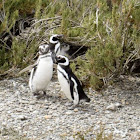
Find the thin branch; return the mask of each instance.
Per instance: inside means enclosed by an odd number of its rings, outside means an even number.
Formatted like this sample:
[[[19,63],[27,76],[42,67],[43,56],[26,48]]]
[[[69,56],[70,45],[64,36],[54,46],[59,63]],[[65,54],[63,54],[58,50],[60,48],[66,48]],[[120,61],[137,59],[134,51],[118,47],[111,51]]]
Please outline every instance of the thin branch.
[[[2,0],[3,12],[4,18],[6,14],[5,15],[5,11],[4,0]]]
[[[4,4],[4,0],[2,0],[3,12],[3,13],[4,19],[6,15],[5,10]],[[13,36],[11,32],[8,28],[7,24],[6,23],[6,28],[8,32],[11,37],[13,40]],[[10,31],[8,31],[8,30],[9,30]]]
[[[61,16],[56,16],[58,17],[54,17],[45,19],[41,19],[35,22],[32,26],[34,26],[40,22],[52,20],[59,19],[61,19]]]
[[[96,20],[95,21],[97,29],[97,33],[99,38],[102,39],[99,33],[98,27],[98,23],[99,13],[99,8],[97,8],[96,13]]]
[[[88,13],[90,10],[92,6],[92,3],[87,10],[83,13],[81,22],[80,23],[81,26],[83,22],[85,17]]]
[[[32,24],[29,31],[28,32],[28,37],[26,43],[27,48],[29,44],[28,45],[29,40],[34,33],[38,33],[42,30],[41,29],[46,27],[47,28],[48,28],[45,32],[53,29],[61,26],[62,25],[56,25],[52,27],[48,27],[51,26],[49,24],[42,27],[42,25],[36,28],[37,29],[32,29],[36,26],[35,25],[41,22],[52,20],[57,20],[57,19],[61,20],[62,19],[61,16],[56,16],[58,17],[54,17],[45,19],[41,19],[37,21],[34,21],[36,22]],[[32,32],[32,30],[33,30],[33,31]]]
[[[1,10],[0,12],[0,21],[3,22],[4,18],[3,12]]]
[[[105,24],[105,22],[102,23],[105,25],[107,34],[110,35],[111,31],[112,33],[112,29],[113,28],[109,27],[108,20]]]
[[[134,50],[128,57],[123,67],[124,69],[127,68],[128,63],[138,54],[139,50],[138,48],[138,50]]]
[[[86,44],[92,40],[96,38],[97,37],[92,37],[94,38],[90,38],[90,39],[86,41],[86,43],[85,43],[76,51],[71,55],[70,59],[83,48]]]
[[[1,46],[11,51],[11,48],[1,38],[0,40],[3,44],[6,45],[6,46]],[[7,47],[6,46],[7,46]]]

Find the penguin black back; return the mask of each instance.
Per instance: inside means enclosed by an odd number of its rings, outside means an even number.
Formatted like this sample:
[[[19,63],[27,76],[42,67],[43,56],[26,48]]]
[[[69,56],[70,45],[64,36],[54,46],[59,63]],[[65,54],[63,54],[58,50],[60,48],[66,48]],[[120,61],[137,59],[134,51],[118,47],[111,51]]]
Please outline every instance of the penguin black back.
[[[86,102],[90,102],[90,100],[85,93],[82,87],[80,82],[76,76],[72,71],[69,65],[67,66],[61,66],[66,72],[67,73],[70,80],[70,87],[71,87],[73,87],[74,83],[71,79],[74,79],[76,81],[77,85],[77,87],[79,95],[79,99],[81,100],[85,100]],[[71,88],[72,89],[70,89],[72,93],[73,91],[72,90],[74,89]]]
[[[76,76],[72,71],[70,67],[69,62],[68,62],[65,60],[69,58],[67,58],[64,56],[58,55],[60,56],[56,57],[56,61],[59,65],[66,73],[68,75],[66,75],[62,73],[62,74],[67,80],[70,85],[70,90],[72,99],[74,99],[74,94],[72,93],[76,92],[74,90],[76,89],[78,93],[79,97],[79,100],[85,100],[86,102],[90,102],[90,100],[85,93],[80,83],[80,82]]]

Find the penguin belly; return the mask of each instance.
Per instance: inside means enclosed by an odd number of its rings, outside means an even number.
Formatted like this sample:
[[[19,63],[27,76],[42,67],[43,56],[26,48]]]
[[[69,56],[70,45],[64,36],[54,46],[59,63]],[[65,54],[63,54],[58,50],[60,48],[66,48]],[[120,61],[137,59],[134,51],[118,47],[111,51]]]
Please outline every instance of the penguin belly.
[[[47,88],[47,86],[50,81],[52,77],[53,71],[53,62],[51,58],[52,57],[46,57],[48,58],[44,58],[40,60],[34,75],[32,81],[32,88],[34,92],[39,91],[45,91]]]
[[[72,96],[71,98],[70,85],[67,80],[63,75],[63,74],[58,71],[57,72],[58,76],[58,80],[60,84],[62,90],[67,98],[71,101],[73,101]]]

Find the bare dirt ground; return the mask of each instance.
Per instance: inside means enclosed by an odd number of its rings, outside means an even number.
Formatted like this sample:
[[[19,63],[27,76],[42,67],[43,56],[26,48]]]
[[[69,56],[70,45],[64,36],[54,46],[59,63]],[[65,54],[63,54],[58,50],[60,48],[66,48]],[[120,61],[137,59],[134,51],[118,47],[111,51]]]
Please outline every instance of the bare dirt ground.
[[[0,82],[0,140],[61,140],[73,140],[78,139],[93,140],[97,138],[98,133],[103,132],[107,136],[109,140],[113,139],[116,140],[140,140],[140,77],[125,76],[121,76],[117,82],[100,93],[98,93],[90,89],[86,92],[91,99],[91,103],[82,103],[77,107],[73,109],[70,107],[70,103],[65,97],[60,89],[59,83],[55,80],[51,81],[50,85],[48,87],[47,95],[39,99],[32,95],[28,87],[28,78],[17,78],[2,80]]]

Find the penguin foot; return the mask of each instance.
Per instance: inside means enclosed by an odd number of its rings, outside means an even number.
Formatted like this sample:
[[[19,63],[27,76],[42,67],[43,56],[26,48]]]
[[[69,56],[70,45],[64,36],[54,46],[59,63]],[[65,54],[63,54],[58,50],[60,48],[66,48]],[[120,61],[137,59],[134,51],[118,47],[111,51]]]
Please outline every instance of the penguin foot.
[[[88,99],[84,99],[80,100],[80,103],[83,104],[89,104],[90,102],[90,98],[86,98]]]
[[[40,94],[37,96],[35,97],[39,100],[40,99],[47,99],[48,101],[52,101],[54,104],[56,102],[56,98],[54,96],[46,94]]]
[[[73,106],[73,103],[71,102],[67,102],[66,101],[65,106],[69,107]]]
[[[69,110],[74,110],[76,108],[73,106],[66,108]]]
[[[44,93],[42,96],[42,94],[35,97],[38,99],[38,100],[44,97]]]
[[[70,107],[68,107],[68,110],[75,110],[73,109],[80,107],[77,105],[73,105]]]
[[[76,105],[73,104],[73,102],[70,102],[65,104],[66,105],[68,110],[73,110],[79,106],[78,104]]]
[[[46,93],[47,92],[43,91],[43,94],[46,95]]]
[[[33,95],[36,96],[40,95],[38,92],[34,92]]]

